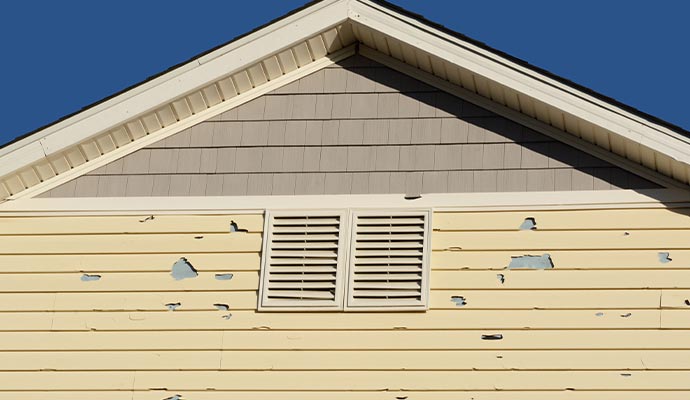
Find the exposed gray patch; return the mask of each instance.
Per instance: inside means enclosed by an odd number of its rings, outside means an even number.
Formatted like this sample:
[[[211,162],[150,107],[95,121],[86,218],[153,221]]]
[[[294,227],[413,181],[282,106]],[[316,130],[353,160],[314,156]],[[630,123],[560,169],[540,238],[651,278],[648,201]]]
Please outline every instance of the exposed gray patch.
[[[80,279],[83,281],[87,282],[90,281],[97,281],[101,279],[101,275],[93,274],[83,274]]]
[[[602,312],[598,312],[595,314],[597,317],[601,317],[604,316],[604,313]]]
[[[538,269],[542,270],[547,269],[552,269],[554,265],[550,255],[548,254],[544,254],[540,256],[529,255],[517,256],[511,257],[511,261],[507,268],[508,269]]]
[[[535,217],[527,217],[522,223],[519,228],[521,230],[535,230],[537,229]]]
[[[671,262],[672,260],[670,257],[670,253],[668,252],[659,252],[658,255],[659,261],[664,264],[667,263]]]
[[[146,222],[150,220],[154,220],[156,218],[152,215],[150,216],[148,216],[138,221],[141,223],[142,223]]]
[[[215,274],[215,279],[218,280],[230,280],[233,278],[233,274],[231,273],[224,273],[220,274]]]
[[[627,318],[631,316],[633,314],[631,313],[627,313],[619,315],[623,318]]]
[[[221,317],[224,319],[229,320],[232,316],[231,312],[230,314],[224,315]]]
[[[245,232],[243,233],[249,232],[247,231],[249,230],[240,228],[237,223],[233,220],[231,220],[229,230],[230,233],[237,232]]]
[[[467,303],[465,297],[461,296],[451,296],[451,302],[455,303],[456,306],[461,307],[466,305]]]
[[[217,303],[212,305],[219,310],[224,311],[229,311],[229,307],[227,304]]]
[[[171,276],[176,280],[180,280],[188,278],[194,278],[198,276],[198,272],[196,270],[189,262],[186,258],[182,257],[172,265]]]
[[[503,274],[496,274],[497,278],[501,284],[504,284],[505,280],[505,275]]]
[[[169,303],[165,304],[166,308],[170,311],[174,311],[179,307],[181,306],[181,303],[177,302],[178,303]]]
[[[481,335],[481,337],[482,340],[501,340],[503,339],[503,335],[501,334],[492,334],[484,335],[485,334]]]

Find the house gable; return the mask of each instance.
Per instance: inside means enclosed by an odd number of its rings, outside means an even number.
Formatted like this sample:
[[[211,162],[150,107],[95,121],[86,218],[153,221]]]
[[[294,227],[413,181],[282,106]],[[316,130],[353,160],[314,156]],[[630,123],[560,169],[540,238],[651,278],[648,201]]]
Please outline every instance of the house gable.
[[[148,146],[44,193],[40,197],[93,197],[335,194],[505,192],[632,189],[656,188],[660,186],[612,164],[445,92],[360,55],[356,55],[320,70],[235,108]]]

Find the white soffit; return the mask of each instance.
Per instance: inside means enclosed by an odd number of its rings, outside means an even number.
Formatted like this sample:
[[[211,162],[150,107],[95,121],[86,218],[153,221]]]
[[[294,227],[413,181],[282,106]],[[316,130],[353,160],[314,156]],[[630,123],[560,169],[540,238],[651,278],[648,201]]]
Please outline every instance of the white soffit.
[[[153,142],[242,103],[325,65],[324,60],[331,62],[352,52],[346,47],[358,42],[378,52],[558,130],[579,138],[630,162],[627,167],[638,165],[672,179],[655,179],[666,186],[687,187],[690,177],[690,140],[681,133],[655,123],[528,68],[477,45],[442,31],[373,0],[323,0],[115,97],[0,149],[0,199],[30,197]]]

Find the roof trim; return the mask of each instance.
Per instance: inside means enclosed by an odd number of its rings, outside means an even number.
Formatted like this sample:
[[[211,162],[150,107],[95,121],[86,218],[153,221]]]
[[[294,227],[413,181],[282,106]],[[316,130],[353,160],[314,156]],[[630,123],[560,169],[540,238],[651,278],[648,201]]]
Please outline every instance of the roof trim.
[[[278,68],[278,74],[268,72],[267,59],[274,57],[273,65],[281,65],[280,56],[286,52],[297,60],[301,51],[303,62],[295,61],[297,69],[356,41],[407,64],[548,125],[577,141],[588,141],[597,147],[589,147],[590,152],[611,152],[628,161],[625,168],[645,173],[645,168],[667,176],[666,185],[686,188],[690,178],[690,136],[687,131],[661,123],[647,115],[473,40],[382,0],[321,0],[311,3],[248,34],[78,113],[34,133],[0,149],[0,199],[36,194],[39,189],[88,169],[106,160],[105,154],[121,146],[133,151],[139,147],[132,143],[156,131],[171,132],[182,119],[218,105],[220,101],[206,101],[206,94],[221,98],[220,103],[292,71]],[[191,112],[181,118],[173,105],[182,101]],[[322,49],[313,50],[311,41],[316,38]],[[103,151],[100,139],[107,141],[108,151]],[[262,75],[258,84],[251,77],[256,73]],[[201,99],[195,110],[192,96]],[[232,92],[224,93],[222,79]],[[339,42],[338,48],[330,48],[329,43]],[[389,44],[397,46],[397,56]],[[123,151],[111,154],[125,155]]]

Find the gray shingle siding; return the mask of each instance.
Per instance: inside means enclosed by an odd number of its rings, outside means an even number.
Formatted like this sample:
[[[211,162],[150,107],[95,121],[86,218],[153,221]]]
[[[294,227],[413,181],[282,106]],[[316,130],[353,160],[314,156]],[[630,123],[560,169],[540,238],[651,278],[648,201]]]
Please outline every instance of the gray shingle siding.
[[[354,56],[142,149],[45,193],[41,197],[258,195],[307,194],[501,192],[632,189],[653,188],[657,185],[585,153],[360,56]]]

